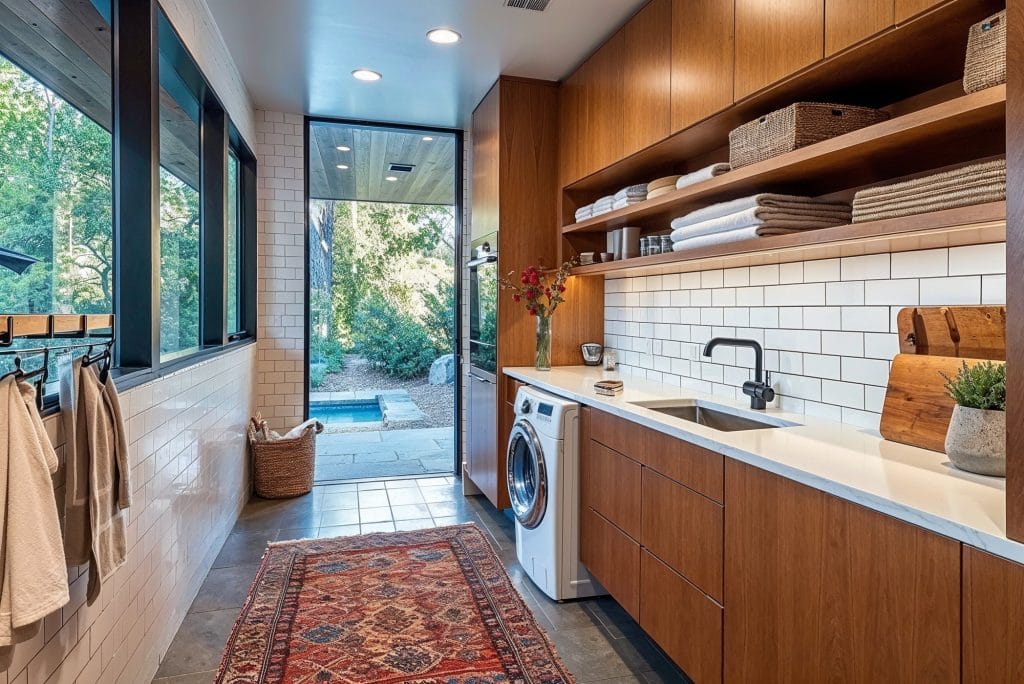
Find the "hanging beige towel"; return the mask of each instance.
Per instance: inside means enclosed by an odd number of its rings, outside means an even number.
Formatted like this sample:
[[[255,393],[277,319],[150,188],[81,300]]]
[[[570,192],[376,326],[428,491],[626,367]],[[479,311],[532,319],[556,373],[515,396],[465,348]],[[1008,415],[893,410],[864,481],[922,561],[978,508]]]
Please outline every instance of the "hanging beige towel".
[[[62,367],[61,378],[62,407],[65,411],[65,427],[68,443],[74,442],[74,450],[67,453],[68,486],[66,512],[66,536],[69,561],[73,563],[89,562],[89,580],[87,598],[90,604],[98,597],[102,583],[124,562],[126,555],[125,521],[121,511],[130,505],[130,492],[128,452],[119,400],[112,379],[101,384],[96,366],[83,366],[80,358],[70,363],[70,369]],[[70,538],[71,533],[83,535],[87,542]]]
[[[35,406],[35,388],[9,376],[0,380],[0,495],[3,530],[0,539],[0,565],[3,575],[0,585],[0,646],[8,646],[32,637],[37,631],[39,620],[69,603],[67,567],[61,541],[61,532],[51,476],[58,468],[58,461]]]

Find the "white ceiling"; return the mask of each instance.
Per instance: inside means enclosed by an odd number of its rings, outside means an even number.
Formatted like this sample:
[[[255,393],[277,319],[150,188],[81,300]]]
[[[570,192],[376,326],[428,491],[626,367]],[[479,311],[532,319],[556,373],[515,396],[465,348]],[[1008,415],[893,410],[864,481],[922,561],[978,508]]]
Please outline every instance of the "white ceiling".
[[[505,0],[207,0],[257,108],[366,120],[448,127],[466,127],[472,110],[500,74],[555,80],[563,78],[647,0],[552,0],[544,12],[503,7]],[[426,31],[443,25],[461,32],[463,40],[452,47],[427,42]],[[351,70],[363,67],[382,72],[384,79],[374,84],[352,79]]]

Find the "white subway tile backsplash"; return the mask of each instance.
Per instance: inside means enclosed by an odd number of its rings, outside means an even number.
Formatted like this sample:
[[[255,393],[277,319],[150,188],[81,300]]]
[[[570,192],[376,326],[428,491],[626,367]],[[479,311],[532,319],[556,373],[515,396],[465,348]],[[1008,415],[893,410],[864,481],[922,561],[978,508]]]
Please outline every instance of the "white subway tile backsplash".
[[[708,271],[607,281],[606,286],[606,346],[619,351],[623,372],[726,397],[743,399],[738,387],[750,377],[754,359],[749,349],[718,348],[711,360],[701,356],[701,348],[712,336],[735,336],[758,340],[765,348],[765,367],[772,371],[779,407],[877,430],[891,359],[900,351],[895,319],[903,306],[1005,302],[1004,247],[987,245],[978,247],[940,249]]]

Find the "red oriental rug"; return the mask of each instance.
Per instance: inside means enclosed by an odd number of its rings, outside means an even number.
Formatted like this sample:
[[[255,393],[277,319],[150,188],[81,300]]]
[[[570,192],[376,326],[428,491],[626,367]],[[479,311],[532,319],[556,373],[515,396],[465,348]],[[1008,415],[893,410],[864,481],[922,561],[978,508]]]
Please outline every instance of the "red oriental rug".
[[[548,639],[535,622],[482,532],[472,524],[424,530],[272,544],[264,555],[248,597],[228,641],[216,682],[225,684],[258,683],[380,683],[453,684],[459,683],[552,684],[573,682]]]

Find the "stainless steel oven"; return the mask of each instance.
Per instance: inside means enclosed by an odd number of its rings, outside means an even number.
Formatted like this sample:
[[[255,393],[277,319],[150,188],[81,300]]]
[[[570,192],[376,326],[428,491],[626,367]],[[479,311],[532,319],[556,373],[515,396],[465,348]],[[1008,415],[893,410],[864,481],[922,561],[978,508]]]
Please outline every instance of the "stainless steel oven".
[[[470,373],[493,382],[496,374],[497,350],[498,280],[498,255],[496,251],[491,251],[490,243],[485,240],[480,240],[473,244],[474,257],[469,263],[469,319]]]

